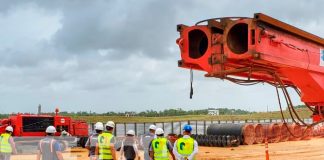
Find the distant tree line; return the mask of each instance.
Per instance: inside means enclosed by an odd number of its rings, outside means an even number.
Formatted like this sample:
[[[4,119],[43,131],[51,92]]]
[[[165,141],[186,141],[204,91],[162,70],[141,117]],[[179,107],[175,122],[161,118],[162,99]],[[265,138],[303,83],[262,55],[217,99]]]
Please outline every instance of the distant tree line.
[[[9,117],[8,116],[8,114],[0,114],[0,119],[5,118]]]
[[[130,116],[152,117],[163,116],[173,116],[194,115],[207,115],[208,113],[208,109],[192,110],[184,110],[180,108],[176,109],[166,109],[161,111],[149,110],[138,112],[115,112],[111,111],[104,113],[99,113],[88,111],[90,112],[85,111],[71,112],[63,111],[59,113],[60,115],[69,116],[124,116],[127,114]],[[219,110],[219,114],[222,115],[241,115],[254,113],[256,112],[251,112],[244,110],[238,109],[218,108],[216,109]],[[0,119],[8,117],[8,114],[0,114]],[[55,113],[51,112],[49,113],[43,113],[41,114],[55,115]]]
[[[61,115],[66,115],[85,116],[92,116],[96,115],[101,116],[124,116],[127,114],[130,116],[140,116],[144,117],[171,116],[193,115],[207,115],[208,113],[208,109],[194,110],[187,110],[187,111],[180,108],[176,109],[166,109],[161,111],[149,110],[138,112],[115,112],[111,111],[104,113],[99,113],[82,111],[76,112],[60,112]],[[217,109],[219,110],[219,114],[222,115],[241,115],[254,113],[256,112],[251,112],[244,110],[238,109],[218,108]]]
[[[307,108],[307,106],[305,105],[298,105],[293,107],[296,109],[300,109]]]

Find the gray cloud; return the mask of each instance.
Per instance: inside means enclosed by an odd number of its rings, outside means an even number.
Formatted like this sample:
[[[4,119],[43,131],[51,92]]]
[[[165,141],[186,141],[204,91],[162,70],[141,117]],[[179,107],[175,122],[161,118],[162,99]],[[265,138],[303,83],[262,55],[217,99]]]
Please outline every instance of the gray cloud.
[[[57,46],[67,50],[71,53],[77,54],[81,54],[85,51],[91,52],[95,52],[99,49],[113,50],[111,58],[125,58],[134,53],[134,52],[154,57],[165,57],[169,56],[167,48],[175,43],[173,37],[170,37],[170,33],[175,32],[175,23],[176,5],[171,5],[162,1],[107,1],[85,2],[70,2],[64,1],[53,6],[62,11],[63,17],[61,21],[63,26],[55,36],[54,39]],[[43,3],[39,5],[49,7],[53,4],[45,4]]]

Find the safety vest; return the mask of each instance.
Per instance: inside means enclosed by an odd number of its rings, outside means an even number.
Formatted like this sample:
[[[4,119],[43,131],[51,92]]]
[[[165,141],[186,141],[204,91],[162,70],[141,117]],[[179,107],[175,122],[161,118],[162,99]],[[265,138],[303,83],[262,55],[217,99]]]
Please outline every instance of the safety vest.
[[[177,149],[178,153],[185,157],[187,157],[191,155],[194,149],[194,139],[192,138],[179,138],[177,141]]]
[[[39,145],[39,149],[41,153],[42,157],[42,159],[51,160],[57,160],[58,158],[55,148],[55,144],[59,143],[53,138],[55,137],[47,137],[45,138],[41,140],[40,139]]]
[[[105,133],[101,133],[98,137],[99,153],[99,159],[104,160],[102,159],[106,160],[106,159],[108,160],[113,159],[113,158],[110,146],[110,142],[113,137],[114,136],[110,133],[109,133],[103,132]]]
[[[154,153],[154,160],[169,160],[169,155],[168,157],[169,151],[168,152],[167,142],[168,142],[166,138],[162,137],[158,137],[156,138],[152,141],[152,145],[151,143]]]
[[[0,148],[0,152],[3,153],[12,153],[12,148],[10,142],[9,144],[9,140],[11,136],[11,135],[7,133],[2,133],[4,134],[1,134]]]

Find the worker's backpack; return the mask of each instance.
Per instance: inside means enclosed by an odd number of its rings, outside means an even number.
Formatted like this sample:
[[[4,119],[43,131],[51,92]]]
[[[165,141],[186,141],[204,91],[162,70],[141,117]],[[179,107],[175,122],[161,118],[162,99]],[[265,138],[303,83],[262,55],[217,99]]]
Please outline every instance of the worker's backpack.
[[[132,138],[125,137],[127,138],[123,141],[123,145],[124,155],[126,159],[135,159],[136,157],[136,155],[135,150],[133,146],[137,144],[136,143],[134,139]]]

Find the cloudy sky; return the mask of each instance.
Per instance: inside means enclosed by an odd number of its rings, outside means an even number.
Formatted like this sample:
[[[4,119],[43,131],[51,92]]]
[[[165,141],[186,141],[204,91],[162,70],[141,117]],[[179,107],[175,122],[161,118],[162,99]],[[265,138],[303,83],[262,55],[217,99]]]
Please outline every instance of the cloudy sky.
[[[202,73],[194,72],[194,98],[189,100],[189,71],[177,67],[177,62],[180,58],[179,50],[174,40],[179,36],[176,30],[176,24],[183,24],[192,25],[199,20],[216,17],[229,16],[245,16],[252,17],[254,12],[262,12],[315,34],[324,37],[324,21],[323,2],[317,1],[274,0],[270,1],[234,0],[204,0],[181,0],[177,1],[169,0],[133,0],[59,1],[46,0],[30,1],[0,0],[0,112],[36,112],[38,104],[42,104],[44,111],[51,111],[58,105],[62,110],[73,111],[92,111],[99,112],[132,110],[139,111],[150,109],[159,110],[169,108],[200,109],[210,107],[220,107],[239,108],[248,110],[265,111],[268,105],[270,110],[279,110],[274,88],[267,85],[258,85],[250,87],[239,86],[222,80],[205,78]],[[293,93],[295,104],[300,104],[299,98]]]

